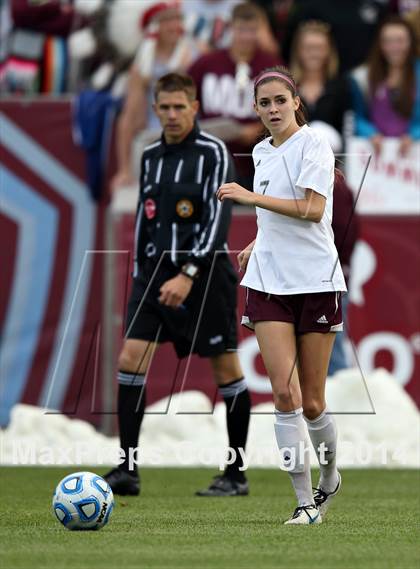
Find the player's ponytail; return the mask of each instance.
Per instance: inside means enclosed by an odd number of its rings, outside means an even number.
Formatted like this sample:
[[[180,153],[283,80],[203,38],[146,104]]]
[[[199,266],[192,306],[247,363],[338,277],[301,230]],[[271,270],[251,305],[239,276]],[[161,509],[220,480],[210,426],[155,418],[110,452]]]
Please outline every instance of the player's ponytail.
[[[298,108],[295,112],[295,116],[298,126],[302,126],[306,124],[307,124],[306,114],[306,110],[301,100]]]

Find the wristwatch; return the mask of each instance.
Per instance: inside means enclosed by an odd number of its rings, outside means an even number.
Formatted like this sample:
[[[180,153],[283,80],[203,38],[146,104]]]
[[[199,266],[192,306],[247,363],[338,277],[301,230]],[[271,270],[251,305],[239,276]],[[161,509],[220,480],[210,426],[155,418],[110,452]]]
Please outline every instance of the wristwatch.
[[[199,275],[199,267],[190,262],[184,264],[181,269],[181,273],[186,276],[193,280],[197,279]]]

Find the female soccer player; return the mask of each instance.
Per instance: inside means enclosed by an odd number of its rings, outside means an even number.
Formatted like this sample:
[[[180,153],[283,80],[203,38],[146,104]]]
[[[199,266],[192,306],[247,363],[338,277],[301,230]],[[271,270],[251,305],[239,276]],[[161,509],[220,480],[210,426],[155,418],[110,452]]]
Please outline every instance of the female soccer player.
[[[256,77],[254,88],[254,108],[271,135],[255,146],[253,153],[255,169],[254,192],[250,192],[235,183],[226,183],[219,188],[218,198],[256,207],[258,226],[257,238],[238,255],[239,267],[247,272],[241,284],[247,287],[247,302],[243,323],[254,328],[262,355],[272,386],[275,409],[275,433],[284,468],[289,472],[299,505],[286,524],[319,524],[332,497],[339,491],[341,480],[336,464],[336,427],[332,416],[326,411],[325,386],[328,364],[336,332],[342,330],[340,295],[346,287],[335,246],[331,227],[334,174],[334,156],[327,141],[305,124],[303,108],[290,72],[284,68],[269,68]],[[308,431],[320,463],[320,478],[317,489],[312,493],[307,441]]]

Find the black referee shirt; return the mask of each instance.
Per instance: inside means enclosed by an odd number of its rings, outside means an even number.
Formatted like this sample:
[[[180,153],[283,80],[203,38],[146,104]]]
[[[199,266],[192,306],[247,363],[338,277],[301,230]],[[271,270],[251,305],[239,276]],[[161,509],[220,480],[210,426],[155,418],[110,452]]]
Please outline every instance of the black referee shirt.
[[[146,260],[157,262],[163,257],[163,262],[180,268],[187,261],[203,267],[210,265],[215,251],[227,251],[227,236],[231,215],[231,202],[222,203],[216,199],[216,192],[220,185],[226,182],[234,181],[235,175],[232,159],[224,143],[219,139],[202,131],[196,126],[180,144],[167,144],[162,134],[161,139],[145,148],[141,163],[140,191],[135,228],[134,277],[138,277],[142,264]]]

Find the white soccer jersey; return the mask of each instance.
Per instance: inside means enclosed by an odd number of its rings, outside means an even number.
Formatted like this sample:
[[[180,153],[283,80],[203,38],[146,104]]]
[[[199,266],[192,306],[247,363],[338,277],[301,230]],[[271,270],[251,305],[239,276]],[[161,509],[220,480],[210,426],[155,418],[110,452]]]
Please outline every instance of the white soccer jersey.
[[[331,225],[334,177],[334,155],[326,139],[321,135],[305,125],[277,148],[270,143],[271,138],[267,138],[254,147],[253,156],[255,169],[254,192],[284,199],[304,199],[306,187],[326,197],[325,210],[321,221],[317,223],[276,213],[256,207],[258,229],[256,241],[241,285],[257,290],[278,295],[336,291],[347,291],[334,240],[334,236]]]

